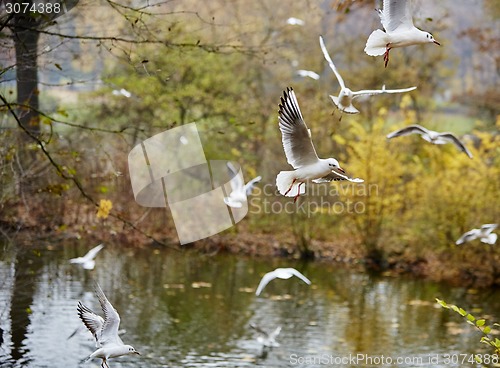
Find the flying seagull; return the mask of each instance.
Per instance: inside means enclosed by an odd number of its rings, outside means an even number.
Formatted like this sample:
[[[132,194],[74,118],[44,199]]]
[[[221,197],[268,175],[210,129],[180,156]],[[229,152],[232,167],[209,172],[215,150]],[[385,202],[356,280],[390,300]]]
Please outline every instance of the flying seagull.
[[[252,323],[250,323],[250,327],[259,333],[259,336],[257,337],[257,341],[262,344],[264,348],[268,347],[270,348],[274,347],[278,347],[281,345],[276,341],[276,337],[280,334],[281,328],[281,326],[279,326],[274,330],[270,333],[264,330],[257,325]]]
[[[315,80],[319,80],[320,79],[320,75],[313,71],[306,70],[302,69],[300,69],[296,71],[296,74],[301,77],[308,77]]]
[[[256,291],[256,295],[258,296],[269,282],[277,278],[284,279],[288,279],[292,277],[292,276],[296,276],[309,285],[311,284],[311,281],[300,272],[293,268],[278,268],[273,271],[266,273],[262,278],[260,282]]]
[[[300,195],[305,193],[305,189],[302,185],[309,179],[316,183],[345,180],[357,183],[365,181],[358,178],[353,179],[345,175],[345,171],[340,167],[338,161],[334,158],[322,159],[317,156],[311,137],[310,132],[304,121],[294,92],[292,88],[287,88],[281,100],[279,107],[279,127],[282,134],[282,142],[287,160],[287,162],[296,170],[292,171],[281,171],[277,176],[276,183],[279,193],[285,196],[294,197],[295,202]]]
[[[384,55],[385,68],[389,61],[389,53],[392,48],[403,47],[413,45],[431,43],[441,45],[433,37],[430,33],[420,30],[414,26],[412,19],[411,8],[411,0],[384,0],[383,5],[383,10],[377,9],[384,31],[379,29],[372,32],[367,41],[364,51],[371,56],[377,56]]]
[[[413,87],[402,89],[395,89],[391,90],[385,89],[385,84],[381,90],[368,90],[352,91],[348,88],[347,88],[343,79],[333,62],[327,50],[322,35],[319,38],[321,49],[325,58],[336,77],[341,88],[339,95],[335,96],[330,95],[330,97],[337,108],[342,112],[353,114],[360,113],[352,104],[353,99],[362,96],[390,93],[402,93],[411,91],[416,89],[417,87]]]
[[[96,314],[90,309],[80,302],[77,308],[79,317],[95,338],[98,349],[85,359],[85,362],[95,358],[102,358],[101,368],[110,368],[106,361],[110,358],[118,357],[123,355],[136,354],[141,355],[130,345],[125,345],[119,336],[119,332],[120,316],[112,305],[108,300],[99,285],[96,283],[95,288],[95,292],[104,313],[104,318]]]
[[[247,202],[247,196],[251,195],[252,190],[257,183],[261,181],[261,176],[258,176],[250,181],[245,185],[242,178],[238,173],[239,173],[231,162],[227,162],[227,166],[231,177],[230,183],[232,191],[229,196],[224,198],[224,202],[229,206],[235,208],[241,208],[244,202]]]
[[[460,140],[456,136],[451,133],[447,132],[441,133],[435,131],[429,130],[419,125],[414,124],[390,133],[387,137],[389,139],[396,137],[408,135],[413,134],[420,134],[424,140],[434,144],[442,144],[453,143],[458,149],[466,154],[470,158],[472,158],[472,154],[470,152]]]
[[[462,244],[479,238],[481,242],[488,244],[495,244],[497,239],[497,234],[491,232],[497,228],[498,224],[483,224],[480,229],[473,229],[463,234],[456,242],[457,246]]]
[[[301,26],[305,25],[305,22],[301,19],[300,19],[293,17],[291,17],[287,19],[286,23],[289,25],[296,25]]]
[[[94,269],[95,265],[95,263],[94,259],[96,256],[104,246],[103,244],[100,244],[90,250],[82,257],[73,258],[68,261],[73,264],[80,264],[85,269],[90,270]]]

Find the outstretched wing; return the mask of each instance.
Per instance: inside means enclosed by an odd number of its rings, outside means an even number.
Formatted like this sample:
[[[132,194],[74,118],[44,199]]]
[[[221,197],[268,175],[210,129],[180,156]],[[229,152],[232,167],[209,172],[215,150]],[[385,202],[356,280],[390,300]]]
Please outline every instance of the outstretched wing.
[[[299,278],[307,284],[310,285],[311,283],[311,281],[301,273],[297,270],[293,268],[287,268],[286,270],[292,274],[293,275]]]
[[[311,139],[309,131],[304,121],[294,92],[292,88],[287,88],[281,100],[279,107],[279,127],[282,134],[282,141],[287,161],[295,169],[318,162],[318,158]]]
[[[228,171],[231,178],[230,182],[231,188],[233,192],[238,191],[239,191],[244,187],[244,183],[242,177],[240,177],[239,173],[234,166],[229,160],[227,164]]]
[[[260,334],[266,337],[268,337],[269,334],[257,325],[253,323],[249,323],[250,327],[256,331]]]
[[[345,175],[338,173],[332,170],[329,174],[323,177],[318,179],[314,179],[313,182],[318,183],[324,183],[334,181],[348,181],[356,183],[360,183],[365,181],[364,180],[359,178],[351,178]]]
[[[273,272],[269,272],[264,275],[261,280],[256,291],[256,295],[258,296],[269,282],[274,279],[276,278],[275,271],[271,271]]]
[[[401,31],[406,29],[410,29],[414,27],[412,19],[411,10],[411,0],[384,0],[383,5],[383,10],[378,10],[381,21],[384,28],[387,33],[393,32],[397,29]]]
[[[78,314],[83,323],[92,334],[96,340],[97,344],[100,345],[100,334],[104,323],[104,319],[100,316],[95,313],[79,301],[77,309],[78,310]],[[71,337],[74,335],[70,336]]]
[[[451,133],[445,132],[447,133],[441,133],[440,132],[439,137],[448,141],[452,143],[461,151],[467,154],[468,157],[471,158],[473,157],[469,150],[465,147],[465,146],[456,136]]]
[[[353,96],[353,99],[364,95],[375,95],[389,93],[403,93],[415,90],[418,87],[411,87],[403,89],[390,89],[392,90],[385,89],[385,85],[384,85],[381,90],[363,90],[352,92]]]
[[[481,229],[486,235],[491,233],[491,232],[497,228],[498,224],[485,224],[481,226]]]
[[[338,81],[341,88],[341,89],[345,89],[346,88],[343,79],[340,74],[337,70],[327,50],[322,37],[321,35],[319,38],[321,50],[322,50],[324,56],[330,67],[334,73]]]
[[[99,252],[104,246],[103,244],[100,244],[98,245],[87,252],[83,258],[86,261],[94,259]]]
[[[473,240],[477,238],[478,232],[478,231],[476,228],[465,233],[456,241],[456,245],[459,245]]]
[[[262,176],[258,176],[247,183],[244,188],[245,190],[246,195],[248,196],[250,195],[252,191],[254,186],[262,180]]]
[[[387,135],[387,139],[390,139],[395,137],[404,136],[412,134],[429,135],[429,131],[420,125],[414,124],[415,125],[410,125],[404,128],[395,131]]]
[[[95,292],[104,313],[104,322],[101,329],[100,338],[99,342],[103,345],[110,343],[123,344],[121,340],[118,335],[119,326],[120,322],[120,316],[105,295],[100,287],[96,282],[95,287]]]

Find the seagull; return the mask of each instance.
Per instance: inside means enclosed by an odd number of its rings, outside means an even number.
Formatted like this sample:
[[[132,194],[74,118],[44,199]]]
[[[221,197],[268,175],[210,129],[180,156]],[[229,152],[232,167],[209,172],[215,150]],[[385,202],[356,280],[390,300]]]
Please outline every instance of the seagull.
[[[77,308],[79,317],[92,334],[96,340],[96,344],[97,350],[84,360],[86,362],[94,358],[102,358],[101,368],[110,368],[106,361],[110,358],[118,357],[124,355],[134,354],[141,355],[130,345],[125,345],[119,336],[119,331],[120,317],[116,310],[108,300],[99,285],[96,283],[95,288],[95,292],[104,313],[104,318],[96,314],[90,309],[80,302]]]
[[[302,20],[294,17],[291,17],[287,19],[286,23],[289,25],[295,25],[302,26],[306,23]]]
[[[419,125],[414,124],[398,130],[391,133],[387,135],[387,139],[416,133],[421,135],[423,139],[431,143],[436,144],[442,144],[453,143],[458,149],[466,154],[469,158],[473,157],[471,153],[457,137],[451,133],[447,132],[440,133],[435,131],[429,130]]]
[[[281,345],[276,341],[276,337],[280,334],[281,328],[279,325],[276,329],[269,333],[264,330],[257,325],[250,323],[250,327],[252,328],[259,333],[259,336],[257,337],[257,341],[262,344],[264,348],[268,347],[271,348],[275,347],[279,347]]]
[[[497,228],[498,224],[483,224],[480,229],[473,229],[465,233],[456,241],[456,245],[460,245],[466,242],[468,242],[479,238],[481,242],[492,245],[496,243],[497,238],[497,234],[491,232]]]
[[[225,202],[227,206],[235,208],[241,208],[244,202],[247,202],[247,196],[250,195],[254,187],[257,183],[261,181],[261,175],[253,179],[246,184],[244,184],[242,177],[238,173],[238,172],[231,162],[227,162],[227,166],[231,177],[230,183],[232,191],[229,196],[224,198],[224,202]]]
[[[317,156],[311,137],[310,131],[307,127],[304,121],[294,92],[292,88],[287,88],[279,106],[279,127],[282,134],[282,141],[287,161],[295,170],[293,171],[282,171],[277,175],[276,182],[277,187],[280,194],[290,197],[294,197],[295,202],[300,195],[305,193],[305,188],[301,186],[308,180],[312,180],[316,183],[345,180],[357,183],[365,181],[358,178],[353,179],[345,175],[345,171],[340,167],[338,162],[335,158],[321,159]]]
[[[122,95],[127,98],[129,98],[133,95],[130,92],[123,88],[119,89],[121,90],[114,90],[113,89],[112,94],[117,96]]]
[[[261,280],[256,291],[256,295],[259,296],[262,291],[268,283],[274,279],[278,278],[283,279],[288,279],[292,277],[292,276],[296,276],[309,285],[311,284],[311,281],[307,278],[300,272],[293,268],[278,268],[273,271],[266,273]]]
[[[329,95],[336,107],[342,112],[353,114],[359,113],[359,110],[355,108],[352,104],[353,99],[365,95],[373,95],[389,93],[402,93],[411,91],[417,88],[416,86],[403,89],[386,90],[384,85],[381,90],[370,90],[352,91],[346,87],[343,79],[333,62],[327,50],[322,36],[319,36],[320,46],[325,58],[336,77],[339,83],[341,90],[338,96]]]
[[[82,257],[73,258],[68,261],[73,264],[81,264],[83,268],[87,270],[91,270],[95,268],[95,263],[94,259],[99,252],[104,246],[103,244],[99,244],[99,245],[93,248],[89,251]]]
[[[420,30],[414,26],[411,13],[411,0],[384,0],[383,5],[383,10],[377,9],[384,31],[379,29],[372,32],[368,39],[364,50],[368,55],[373,56],[384,55],[385,68],[389,61],[389,53],[392,48],[402,47],[419,44],[432,43],[440,45],[433,37],[430,33]]]
[[[296,71],[296,74],[301,77],[308,77],[315,80],[319,80],[320,79],[320,75],[313,71],[305,70],[301,69]]]

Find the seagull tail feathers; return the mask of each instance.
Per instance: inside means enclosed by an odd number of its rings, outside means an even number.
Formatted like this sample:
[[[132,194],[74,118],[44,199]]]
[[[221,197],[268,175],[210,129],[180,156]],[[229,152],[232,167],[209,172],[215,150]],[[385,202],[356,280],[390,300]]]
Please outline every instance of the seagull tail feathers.
[[[341,104],[339,98],[336,96],[330,95],[330,97],[337,108],[343,112],[351,114],[355,114],[359,113],[359,110],[357,109],[351,104],[350,105],[346,107]]]
[[[480,240],[484,243],[492,245],[496,243],[497,239],[497,234],[493,233],[490,233],[487,238]]]
[[[383,55],[386,51],[387,39],[387,35],[383,30],[377,29],[371,33],[366,43],[365,50],[364,48],[365,53],[371,56],[378,56]]]
[[[295,181],[294,183],[295,175],[294,171],[281,171],[277,176],[276,181],[276,185],[280,194],[289,197],[295,197],[299,192],[299,186],[300,184],[300,194],[305,194],[305,184],[301,185],[301,182]]]

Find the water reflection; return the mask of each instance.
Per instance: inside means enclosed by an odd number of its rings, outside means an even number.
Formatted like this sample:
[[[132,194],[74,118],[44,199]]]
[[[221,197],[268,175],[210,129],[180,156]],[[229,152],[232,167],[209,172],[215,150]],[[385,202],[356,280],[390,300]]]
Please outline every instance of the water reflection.
[[[111,367],[145,366],[150,367],[237,367],[254,366],[277,367],[304,366],[312,367],[332,363],[319,358],[337,358],[351,355],[423,357],[483,350],[479,342],[480,336],[448,311],[435,308],[434,298],[439,297],[467,308],[477,308],[477,313],[498,321],[499,293],[495,292],[481,296],[460,288],[452,289],[442,285],[408,279],[374,276],[320,263],[301,264],[281,259],[261,260],[225,255],[208,256],[155,249],[136,250],[108,244],[97,257],[95,270],[91,271],[69,264],[68,260],[84,253],[96,244],[68,244],[35,250],[3,251],[0,258],[0,328],[4,330],[3,343],[0,347],[0,366],[28,367],[78,367],[80,361],[94,350],[92,335],[83,329],[68,340],[69,336],[81,325],[76,312],[78,299],[96,311],[101,311],[93,292],[93,279],[97,280],[122,317],[121,327],[128,331],[121,338],[141,351],[142,357],[125,357],[111,360]],[[294,267],[313,281],[310,287],[294,278],[268,284],[260,298],[253,294],[263,274],[278,267]],[[249,323],[254,323],[268,330],[283,326],[277,340],[281,345],[269,351],[264,351]],[[87,367],[98,367],[100,362],[96,359]],[[408,363],[397,365],[403,367],[420,366]],[[452,367],[441,362],[432,366]],[[335,366],[355,366],[349,362]],[[380,364],[362,366],[392,366]]]

